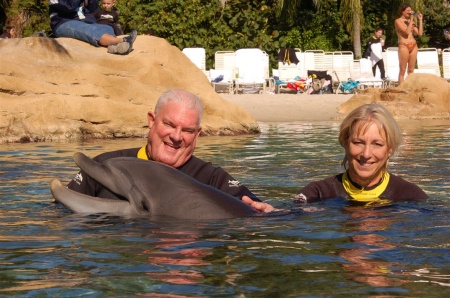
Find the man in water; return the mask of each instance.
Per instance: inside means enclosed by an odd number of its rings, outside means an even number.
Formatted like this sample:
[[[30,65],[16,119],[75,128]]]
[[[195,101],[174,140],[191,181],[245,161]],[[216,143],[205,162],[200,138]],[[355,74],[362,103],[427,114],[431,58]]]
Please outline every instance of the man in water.
[[[201,122],[203,107],[201,100],[195,95],[185,90],[179,89],[171,89],[161,95],[156,104],[154,112],[148,112],[147,116],[149,129],[147,145],[140,148],[125,149],[101,154],[93,159],[100,163],[113,157],[133,157],[160,162],[177,169],[204,184],[210,185],[243,201],[257,211],[269,212],[274,209],[271,205],[260,201],[249,189],[236,180],[228,173],[222,169],[193,156],[197,140],[201,131]],[[81,170],[67,186],[72,190],[92,196],[107,198],[115,198],[117,197]]]

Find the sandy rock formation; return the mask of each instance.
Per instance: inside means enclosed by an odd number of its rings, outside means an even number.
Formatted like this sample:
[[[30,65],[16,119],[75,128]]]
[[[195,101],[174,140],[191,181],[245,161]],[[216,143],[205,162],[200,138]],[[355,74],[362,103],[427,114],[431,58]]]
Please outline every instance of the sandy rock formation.
[[[363,90],[344,103],[339,106],[339,112],[345,115],[362,104],[376,102],[386,107],[393,115],[397,119],[450,119],[450,84],[442,78],[432,74],[418,73],[409,75],[403,83],[398,87],[392,87],[384,89],[376,88],[369,88]]]
[[[169,44],[163,39],[150,36],[138,36],[132,52],[125,56],[108,54],[106,49],[101,47],[96,48],[86,43],[71,39],[63,38],[56,39],[35,37],[19,39],[0,39],[0,142],[45,141],[68,139],[95,138],[145,137],[148,131],[146,114],[153,109],[157,99],[163,92],[171,88],[181,88],[186,89],[198,95],[204,103],[203,125],[203,135],[227,135],[259,132],[259,127],[254,118],[237,105],[225,101],[212,89],[206,76],[177,48]]]

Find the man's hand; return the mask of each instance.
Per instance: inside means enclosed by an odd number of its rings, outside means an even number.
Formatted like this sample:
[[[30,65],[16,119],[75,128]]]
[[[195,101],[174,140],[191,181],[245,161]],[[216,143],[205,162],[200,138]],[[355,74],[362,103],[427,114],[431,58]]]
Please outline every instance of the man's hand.
[[[275,208],[271,205],[267,203],[254,201],[249,197],[247,196],[243,196],[242,199],[242,201],[252,207],[254,210],[267,213],[273,211],[274,209]]]

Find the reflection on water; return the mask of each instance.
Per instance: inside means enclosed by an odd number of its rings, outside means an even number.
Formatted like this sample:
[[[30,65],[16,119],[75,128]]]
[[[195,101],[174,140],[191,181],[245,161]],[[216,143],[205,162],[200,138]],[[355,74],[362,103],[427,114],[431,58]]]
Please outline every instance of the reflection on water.
[[[290,213],[264,217],[202,222],[102,216],[82,216],[74,214],[61,206],[53,204],[48,187],[51,180],[58,177],[66,184],[78,170],[70,157],[78,150],[92,157],[104,151],[141,146],[146,142],[142,139],[89,141],[80,143],[0,144],[0,278],[0,296],[149,296],[200,297],[245,295],[251,297],[322,296],[386,296],[443,297],[450,287],[449,197],[450,178],[450,126],[448,121],[400,123],[405,133],[405,144],[390,165],[391,171],[421,186],[431,197],[431,201],[421,204],[406,203],[376,208],[349,207],[343,199],[336,199],[314,205],[316,212],[293,205],[292,196],[311,180],[321,179],[339,172],[343,151],[337,143],[338,122],[262,124],[262,134],[257,136],[211,137],[200,139],[196,155],[226,169],[263,199],[280,208],[289,209]]]

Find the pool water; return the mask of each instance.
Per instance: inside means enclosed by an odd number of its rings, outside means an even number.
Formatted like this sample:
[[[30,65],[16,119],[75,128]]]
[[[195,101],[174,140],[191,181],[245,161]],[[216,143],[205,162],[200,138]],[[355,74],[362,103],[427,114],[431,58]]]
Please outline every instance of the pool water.
[[[32,297],[37,296],[81,297],[138,296],[165,297],[374,297],[443,297],[449,294],[450,280],[450,169],[450,121],[422,121],[400,123],[404,132],[405,142],[398,155],[393,158],[389,167],[391,172],[419,185],[431,197],[426,203],[404,203],[374,208],[352,207],[345,200],[333,199],[306,207],[292,203],[292,197],[308,182],[330,176],[342,171],[340,164],[343,152],[337,141],[339,122],[324,122],[261,124],[262,133],[256,136],[206,137],[199,140],[196,155],[224,168],[261,198],[278,208],[290,211],[260,217],[213,221],[156,220],[149,218],[132,218],[102,215],[78,215],[53,202],[49,188],[50,181],[57,177],[67,184],[78,170],[72,159],[73,152],[81,151],[92,157],[105,151],[142,146],[146,141],[142,139],[102,140],[65,143],[0,144],[0,296]]]

